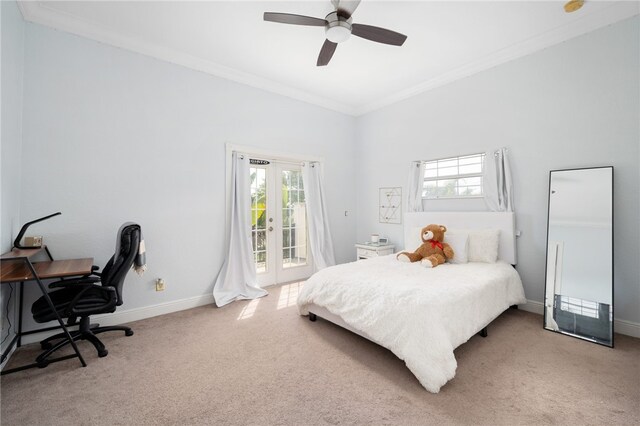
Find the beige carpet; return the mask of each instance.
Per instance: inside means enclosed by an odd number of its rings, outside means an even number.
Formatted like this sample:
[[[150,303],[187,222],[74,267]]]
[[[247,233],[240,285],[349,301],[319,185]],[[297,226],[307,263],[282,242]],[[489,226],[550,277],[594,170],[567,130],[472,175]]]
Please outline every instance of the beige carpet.
[[[426,392],[401,361],[385,349],[322,320],[313,323],[297,315],[294,286],[270,288],[271,295],[256,302],[237,302],[221,309],[208,306],[132,323],[136,335],[129,338],[119,333],[103,335],[110,354],[101,360],[86,341],[80,345],[89,365],[82,369],[75,360],[1,377],[1,425],[23,425],[266,424],[296,425],[319,424],[572,424],[638,424],[640,420],[640,340],[617,335],[615,350],[542,330],[542,317],[521,311],[507,311],[489,327],[489,338],[474,337],[455,351],[458,362],[457,376],[436,395]],[[20,349],[10,362],[14,365],[36,354],[38,346],[32,345]]]

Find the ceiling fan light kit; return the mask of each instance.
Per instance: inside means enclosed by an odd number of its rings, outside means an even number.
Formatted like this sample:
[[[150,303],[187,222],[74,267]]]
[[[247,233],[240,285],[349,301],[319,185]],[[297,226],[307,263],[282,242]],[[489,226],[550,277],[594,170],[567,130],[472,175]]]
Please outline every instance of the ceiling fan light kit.
[[[324,19],[327,21],[327,25],[325,26],[326,38],[334,43],[340,43],[348,40],[352,32],[351,18],[346,19],[339,16],[337,12],[332,12]]]
[[[365,39],[379,43],[397,46],[402,46],[408,36],[393,31],[378,27],[352,23],[352,15],[361,1],[347,0],[331,0],[336,10],[327,15],[324,19],[292,14],[272,12],[265,12],[263,16],[264,21],[309,26],[324,26],[326,38],[317,60],[317,66],[326,66],[332,58],[338,44],[347,41],[352,34]]]

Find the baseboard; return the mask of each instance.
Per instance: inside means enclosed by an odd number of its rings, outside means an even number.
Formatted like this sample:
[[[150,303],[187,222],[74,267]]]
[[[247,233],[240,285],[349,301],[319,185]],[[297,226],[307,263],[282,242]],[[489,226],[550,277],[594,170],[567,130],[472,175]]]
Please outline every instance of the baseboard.
[[[617,333],[633,337],[640,338],[640,323],[638,323],[622,319],[614,319],[614,332]],[[542,302],[527,300],[527,304],[519,305],[519,308],[525,311],[534,313],[539,315],[543,315],[544,311],[544,305]]]
[[[149,306],[124,310],[117,310],[115,313],[92,316],[91,318],[92,322],[97,322],[104,326],[118,325],[166,314],[193,308],[214,303],[214,299],[212,294],[207,294]],[[55,334],[60,331],[52,331],[50,332],[37,333],[25,336],[21,339],[23,344],[27,344],[37,342],[44,339],[49,336]]]
[[[214,299],[212,294],[207,294],[189,298],[181,299],[150,306],[119,311],[111,314],[105,314],[92,317],[108,326],[112,321],[114,325],[132,322],[161,315],[207,305],[214,303]]]
[[[617,333],[627,335],[633,337],[640,338],[640,323],[636,323],[631,321],[619,319],[614,319],[614,332]]]
[[[529,300],[527,300],[527,303],[522,305],[518,305],[519,309],[540,315],[544,315],[544,304],[541,302]]]

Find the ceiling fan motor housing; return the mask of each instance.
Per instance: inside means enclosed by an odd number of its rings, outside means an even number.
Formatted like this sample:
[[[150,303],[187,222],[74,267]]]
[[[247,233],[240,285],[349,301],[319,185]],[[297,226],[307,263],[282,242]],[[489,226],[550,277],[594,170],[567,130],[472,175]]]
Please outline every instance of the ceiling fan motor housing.
[[[351,24],[352,20],[351,17],[347,19],[341,16],[336,12],[332,12],[325,17],[325,20],[329,23],[325,26],[326,38],[334,43],[340,43],[348,40],[351,34],[352,28]]]

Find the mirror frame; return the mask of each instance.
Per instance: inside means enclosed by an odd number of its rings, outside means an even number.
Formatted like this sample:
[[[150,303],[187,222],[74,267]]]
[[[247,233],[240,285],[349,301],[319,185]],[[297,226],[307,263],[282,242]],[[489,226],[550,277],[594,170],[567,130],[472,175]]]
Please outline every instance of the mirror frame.
[[[607,347],[614,348],[614,342],[615,322],[614,309],[615,261],[614,253],[615,249],[614,240],[615,226],[614,171],[614,166],[595,166],[593,167],[588,167],[550,170],[549,174],[547,208],[547,230],[545,250],[545,283],[543,297],[543,329],[555,333],[560,334]],[[548,258],[549,236],[549,228],[551,193],[551,183],[553,172],[561,172],[585,170],[592,170],[595,169],[611,169],[611,268],[611,339],[610,344],[603,343],[592,339],[567,332],[561,330],[557,331],[546,327],[547,311],[546,307],[547,289]]]

